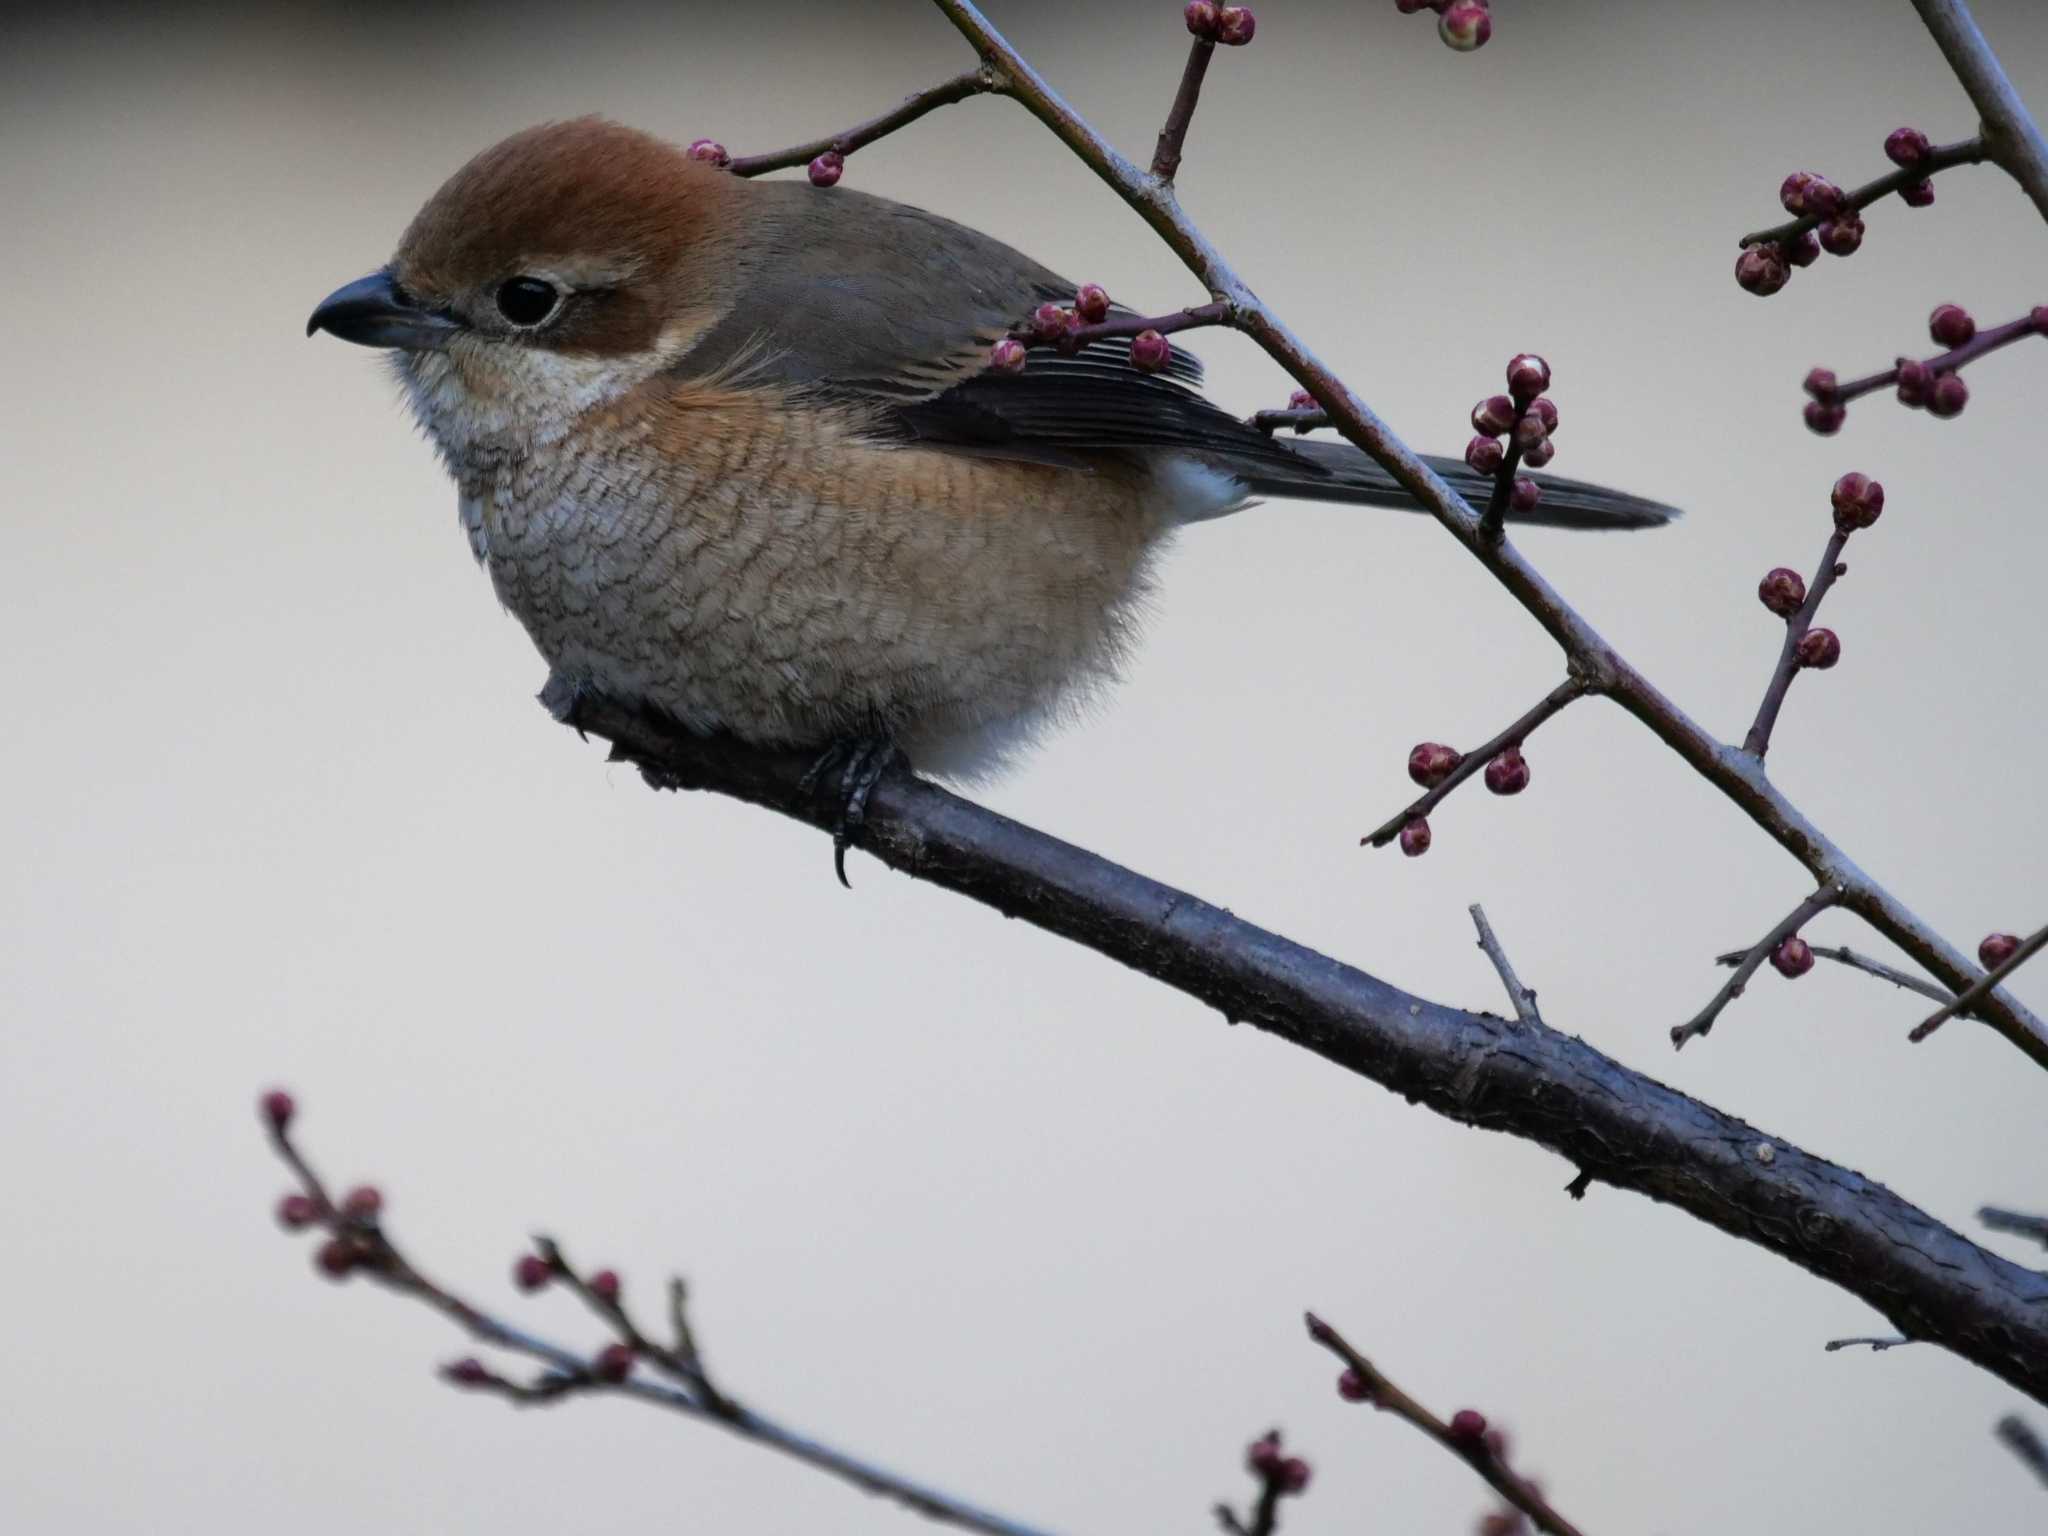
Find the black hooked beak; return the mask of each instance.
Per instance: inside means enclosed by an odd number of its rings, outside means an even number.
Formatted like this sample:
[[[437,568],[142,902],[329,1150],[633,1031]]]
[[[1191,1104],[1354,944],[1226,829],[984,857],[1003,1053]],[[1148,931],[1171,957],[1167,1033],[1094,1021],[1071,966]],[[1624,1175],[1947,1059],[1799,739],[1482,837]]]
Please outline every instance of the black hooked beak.
[[[448,314],[427,309],[397,285],[389,269],[382,269],[336,290],[320,303],[307,322],[307,336],[323,329],[344,340],[367,346],[413,350],[442,350],[462,327]]]

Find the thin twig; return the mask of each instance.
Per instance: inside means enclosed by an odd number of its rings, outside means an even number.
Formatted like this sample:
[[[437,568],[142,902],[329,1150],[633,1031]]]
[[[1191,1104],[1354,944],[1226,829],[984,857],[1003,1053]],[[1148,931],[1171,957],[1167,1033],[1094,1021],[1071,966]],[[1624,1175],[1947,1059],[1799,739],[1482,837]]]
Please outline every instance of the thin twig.
[[[1073,352],[1094,341],[1133,337],[1148,329],[1167,335],[1192,329],[1226,326],[1230,323],[1229,305],[1213,301],[1157,316],[1115,315],[1102,321],[1072,326],[1052,342],[1043,342],[1029,326],[1021,326],[1008,333],[1015,339],[1034,345],[1050,345],[1064,352]]]
[[[1270,434],[1282,428],[1290,429],[1299,435],[1331,425],[1329,415],[1319,407],[1286,407],[1258,411],[1247,419],[1247,424],[1260,431]]]
[[[1425,818],[1451,792],[1482,770],[1496,756],[1510,747],[1517,747],[1539,727],[1590,689],[1583,676],[1573,673],[1488,742],[1463,755],[1458,767],[1399,813],[1360,839],[1361,846],[1382,847],[1393,841],[1410,821]]]
[[[2023,1237],[2036,1241],[2048,1249],[2048,1218],[2000,1208],[1987,1206],[1980,1209],[1977,1214],[1980,1221],[1992,1230]]]
[[[1938,1003],[1948,1001],[1952,994],[1932,983],[1879,962],[1843,946],[1827,946],[1811,945],[1811,951],[1816,957],[1828,959],[1929,998]],[[1739,964],[1749,953],[1748,949],[1723,953],[1715,957],[1717,964],[1731,966]]]
[[[1311,1312],[1305,1315],[1310,1338],[1339,1357],[1363,1384],[1366,1401],[1409,1422],[1468,1465],[1513,1506],[1525,1514],[1550,1536],[1579,1536],[1579,1529],[1554,1509],[1534,1485],[1513,1471],[1486,1441],[1483,1433],[1463,1437],[1398,1387],[1339,1335],[1335,1329]]]
[[[2044,218],[2048,220],[2048,143],[2013,86],[1997,56],[1975,22],[1965,0],[1914,0],[1915,7],[1982,119],[1982,132],[1991,156],[2022,187]]]
[[[2032,1427],[2016,1415],[2009,1414],[1999,1419],[1994,1430],[1996,1437],[2011,1450],[2044,1485],[2048,1485],[2048,1445]]]
[[[1536,1005],[1536,993],[1522,984],[1489,922],[1480,904],[1474,903],[1468,909],[1477,930],[1478,945],[1493,964],[1509,996],[1517,1018],[1521,1023],[1541,1025],[1542,1021]]]
[[[1955,371],[1994,351],[2031,335],[2043,333],[2035,310],[2010,322],[1978,331],[1968,343],[1919,361],[1933,378]],[[1895,385],[1900,376],[1900,366],[1896,362],[1892,367],[1848,382],[1838,383],[1826,393],[1825,402],[1844,405],[1870,392]]]
[[[1747,983],[1771,952],[1786,938],[1795,933],[1816,914],[1839,903],[1844,895],[1840,887],[1823,886],[1807,897],[1736,962],[1733,974],[1704,1008],[1688,1022],[1671,1030],[1674,1047],[1681,1048],[1691,1038],[1709,1033],[1720,1013],[1745,990]]]
[[[1203,79],[1216,48],[1214,40],[1198,37],[1192,42],[1181,79],[1167,117],[1159,135],[1150,169],[1153,176],[1166,185],[1171,183],[1180,165],[1185,137],[1198,102]]]
[[[1956,166],[1980,163],[1989,157],[1989,150],[1980,136],[1952,144],[1931,147],[1928,153],[1911,165],[1897,168],[1844,194],[1842,209],[1859,212],[1884,197]],[[1783,244],[1837,215],[1832,212],[1826,215],[1816,213],[1804,215],[1770,228],[1755,231],[1740,238],[1742,248],[1766,242]]]
[[[1800,669],[1798,645],[1808,631],[1823,599],[1843,569],[1841,558],[1851,531],[1839,528],[1829,538],[1822,560],[1801,606],[1787,619],[1781,651],[1753,723],[1744,740],[1744,751],[1760,759],[1767,753],[1773,729],[1794,677]]]
[[[846,156],[944,106],[999,89],[994,74],[985,67],[969,71],[907,97],[899,106],[838,134],[770,153],[732,158],[726,166],[732,174],[749,178],[777,170],[803,165],[830,151]]]
[[[1004,90],[1044,125],[1148,225],[1217,299],[1232,303],[1234,324],[1320,402],[1341,434],[1380,464],[1476,558],[1557,643],[1591,690],[1614,699],[1820,881],[1845,889],[1844,904],[1938,980],[1960,989],[1976,974],[1965,957],[1838,847],[1763,774],[1756,762],[1728,750],[1628,663],[1535,569],[1510,540],[1483,537],[1479,515],[1314,354],[1250,288],[1181,208],[1173,192],[1123,155],[1080,116],[992,25],[971,0],[934,0],[934,4],[998,76]],[[2037,1064],[2048,1068],[2048,1025],[2009,997],[1987,998],[1983,1019]]]
[[[2022,941],[2010,956],[1915,1027],[1909,1034],[1909,1041],[1922,1041],[1951,1017],[1968,1012],[1989,996],[2014,972],[2025,963],[2048,942],[2048,925],[2044,925]]]
[[[475,1377],[454,1366],[442,1374],[459,1385],[481,1389],[519,1403],[544,1404],[608,1390],[716,1424],[938,1521],[995,1536],[1045,1536],[1044,1532],[990,1512],[794,1432],[710,1390],[696,1359],[654,1343],[638,1330],[624,1308],[597,1295],[548,1241],[540,1249],[558,1276],[573,1287],[609,1327],[644,1360],[683,1379],[675,1387],[632,1374],[614,1382],[596,1373],[590,1358],[503,1321],[432,1280],[400,1251],[379,1222],[352,1219],[339,1212],[286,1129],[272,1124],[270,1142],[319,1211],[316,1225],[360,1249],[359,1270],[388,1290],[426,1303],[479,1341],[540,1361],[547,1371],[533,1383],[516,1383],[487,1370]]]
[[[1834,1352],[1853,1347],[1867,1347],[1875,1354],[1889,1349],[1918,1342],[1903,1336],[1863,1337],[1841,1338],[1828,1341],[1823,1346],[1825,1352]]]

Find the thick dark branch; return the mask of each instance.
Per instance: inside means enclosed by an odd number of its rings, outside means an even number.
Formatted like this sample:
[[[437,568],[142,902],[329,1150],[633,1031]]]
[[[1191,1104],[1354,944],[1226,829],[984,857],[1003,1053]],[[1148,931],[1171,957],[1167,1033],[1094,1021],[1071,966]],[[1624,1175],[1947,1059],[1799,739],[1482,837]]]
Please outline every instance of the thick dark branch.
[[[1518,1135],[1551,1149],[1596,1179],[1673,1204],[1718,1228],[1761,1245],[1862,1298],[1908,1335],[1941,1344],[2048,1403],[2048,1279],[1985,1251],[1873,1181],[1786,1144],[1624,1066],[1561,1030],[1454,1010],[1411,995],[1197,899],[980,807],[897,769],[877,785],[855,844],[889,865],[1102,953],[1459,1122]],[[721,739],[697,739],[606,700],[585,700],[575,723],[610,740],[658,786],[712,788],[826,829],[837,810],[800,790],[807,756],[758,752]]]
[[[997,76],[1005,93],[1014,97],[1145,221],[1217,299],[1231,303],[1235,326],[1253,339],[1320,404],[1343,436],[1379,463],[1464,546],[1565,651],[1574,672],[1621,705],[1823,883],[1843,886],[1844,904],[1940,981],[1960,991],[1978,974],[1964,956],[1836,846],[1768,780],[1755,760],[1736,753],[1700,726],[1627,662],[1544,578],[1509,540],[1484,537],[1478,515],[1259,299],[1180,207],[1172,191],[1121,154],[1073,109],[968,0],[933,0]],[[1979,1015],[2038,1065],[2048,1068],[2048,1025],[2004,993],[1987,996]]]
[[[1982,121],[1983,135],[1992,158],[2018,182],[2044,218],[2048,220],[2048,145],[1963,0],[1914,0],[1914,6],[1972,101]]]
[[[1722,1011],[1745,990],[1749,980],[1773,950],[1819,912],[1839,903],[1842,897],[1841,888],[1829,886],[1812,893],[1736,961],[1733,974],[1710,1001],[1691,1021],[1670,1030],[1674,1046],[1681,1049],[1690,1038],[1707,1034]]]
[[[2022,941],[2013,953],[1972,985],[1966,988],[1912,1030],[1908,1038],[1918,1042],[1937,1029],[1950,1018],[1973,1010],[2008,977],[2048,943],[2048,925],[2044,925]]]
[[[1463,1436],[1392,1382],[1329,1325],[1311,1312],[1305,1318],[1310,1337],[1344,1361],[1365,1395],[1363,1400],[1408,1422],[1467,1464],[1505,1499],[1550,1536],[1582,1536],[1577,1527],[1555,1510],[1534,1485],[1513,1471],[1486,1440],[1483,1420],[1478,1421],[1478,1433]]]
[[[1151,174],[1163,182],[1171,183],[1180,165],[1185,137],[1198,102],[1202,82],[1216,47],[1215,41],[1198,37],[1193,41],[1176,94],[1158,138],[1151,166]]]
[[[1926,155],[1909,166],[1900,167],[1843,194],[1843,208],[1858,212],[1884,197],[1925,180],[1942,171],[1966,164],[1977,164],[1989,157],[1989,150],[1981,136],[1957,143],[1932,147]],[[1785,244],[1833,216],[1814,213],[1794,218],[1776,226],[1746,234],[1739,243],[1744,247],[1766,242]]]
[[[908,97],[898,107],[836,135],[770,153],[732,158],[726,167],[735,175],[749,177],[806,164],[828,151],[846,156],[946,105],[998,89],[995,75],[984,67],[960,75]]]
[[[1810,629],[1821,602],[1843,568],[1841,560],[1850,532],[1838,528],[1830,537],[1803,604],[1787,620],[1781,652],[1754,721],[1745,738],[1744,750],[1760,759],[1768,751],[1771,735],[1792,681],[1799,670],[1798,644]]]

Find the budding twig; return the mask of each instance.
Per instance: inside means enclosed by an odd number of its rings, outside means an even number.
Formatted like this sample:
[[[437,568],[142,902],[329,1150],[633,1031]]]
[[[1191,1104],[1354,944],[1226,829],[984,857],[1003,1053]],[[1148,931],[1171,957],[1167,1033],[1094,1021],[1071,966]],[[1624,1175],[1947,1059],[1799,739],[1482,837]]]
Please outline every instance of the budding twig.
[[[1000,90],[995,72],[984,66],[959,75],[907,97],[899,106],[838,134],[775,152],[731,158],[726,167],[734,176],[749,177],[806,164],[827,153],[845,157],[937,109],[979,95]]]
[[[1493,964],[1509,996],[1519,1023],[1540,1025],[1542,1020],[1537,1008],[1535,992],[1520,981],[1480,904],[1474,903],[1468,909],[1478,934],[1478,945]]]
[[[1064,352],[1073,352],[1094,341],[1135,337],[1148,330],[1157,332],[1162,336],[1193,329],[1231,325],[1231,307],[1227,302],[1215,301],[1156,316],[1114,315],[1096,323],[1070,323],[1050,340],[1030,322],[1009,332],[1012,338],[1030,345],[1051,345]]]
[[[1933,983],[1894,968],[1843,946],[1811,945],[1810,950],[1815,957],[1827,959],[1920,994],[1940,1003],[1948,1001],[1952,994]],[[1716,956],[1716,963],[1725,966],[1736,966],[1748,956],[1749,950],[1735,950]]]
[[[1920,158],[1842,194],[1840,210],[1858,212],[1881,199],[1957,166],[1980,163],[1989,157],[1989,150],[1980,136],[1947,145],[1933,146]],[[1738,243],[1743,248],[1766,243],[1784,245],[1837,214],[1834,210],[1808,213],[1772,227],[1744,235]]]
[[[1159,135],[1150,168],[1151,174],[1162,182],[1171,183],[1180,165],[1185,137],[1198,102],[1203,80],[1217,44],[1207,37],[1195,37],[1192,42],[1180,82],[1173,101]]]
[[[1987,1206],[1979,1209],[1978,1218],[1983,1224],[1993,1230],[2028,1238],[2048,1247],[2048,1218],[2000,1208]]]
[[[1816,914],[1841,902],[1845,893],[1840,886],[1830,885],[1819,888],[1805,899],[1742,956],[1735,966],[1733,974],[1712,999],[1692,1020],[1671,1030],[1674,1047],[1681,1048],[1691,1038],[1709,1033],[1720,1013],[1745,990],[1747,983],[1768,956]]]
[[[1488,742],[1464,755],[1456,768],[1406,808],[1360,839],[1361,846],[1383,847],[1398,837],[1405,826],[1425,818],[1451,791],[1484,769],[1491,760],[1510,747],[1518,747],[1530,734],[1572,702],[1591,691],[1591,683],[1575,672],[1545,695],[1540,701]]]
[[[1760,760],[1769,749],[1771,735],[1793,679],[1801,668],[1799,644],[1808,633],[1823,597],[1845,568],[1840,559],[1851,531],[1839,528],[1831,535],[1802,605],[1787,619],[1781,651],[1756,716],[1744,740],[1743,750]]]
[[[900,1476],[786,1428],[726,1398],[710,1386],[680,1314],[680,1289],[675,1290],[678,1343],[673,1349],[653,1342],[635,1325],[611,1284],[603,1287],[572,1269],[556,1244],[543,1238],[536,1246],[554,1276],[574,1289],[620,1340],[591,1358],[503,1321],[427,1277],[397,1247],[374,1216],[352,1216],[335,1203],[290,1136],[291,1105],[288,1096],[273,1094],[263,1104],[272,1147],[292,1172],[314,1210],[308,1223],[330,1233],[330,1248],[342,1244],[346,1262],[330,1264],[323,1249],[322,1268],[337,1279],[358,1271],[391,1291],[426,1303],[479,1341],[541,1362],[544,1371],[531,1382],[514,1382],[473,1358],[451,1363],[440,1372],[452,1384],[526,1404],[546,1404],[598,1392],[613,1392],[719,1425],[938,1521],[996,1536],[1046,1536],[1042,1532]],[[679,1380],[674,1386],[633,1373],[640,1360]]]
[[[1350,1400],[1367,1402],[1410,1423],[1468,1465],[1512,1505],[1550,1536],[1579,1536],[1578,1528],[1555,1510],[1532,1484],[1513,1471],[1500,1455],[1482,1417],[1471,1410],[1462,1410],[1447,1424],[1391,1382],[1327,1323],[1311,1312],[1305,1315],[1310,1338],[1343,1360],[1348,1368],[1339,1385],[1340,1393]]]
[[[2048,943],[2048,925],[2026,937],[2006,959],[1919,1024],[1909,1034],[1908,1039],[1916,1043],[1926,1038],[1950,1018],[1969,1011],[1982,1000],[1991,995],[2003,981]]]
[[[1957,371],[1984,356],[2033,334],[2048,334],[2048,306],[2038,306],[2025,316],[1992,328],[1977,331],[1967,342],[1925,359],[1901,359],[1893,367],[1849,381],[1830,383],[1816,391],[1816,397],[1825,405],[1844,405],[1872,391],[1901,384],[1902,372],[1908,368],[1920,369],[1928,382]]]

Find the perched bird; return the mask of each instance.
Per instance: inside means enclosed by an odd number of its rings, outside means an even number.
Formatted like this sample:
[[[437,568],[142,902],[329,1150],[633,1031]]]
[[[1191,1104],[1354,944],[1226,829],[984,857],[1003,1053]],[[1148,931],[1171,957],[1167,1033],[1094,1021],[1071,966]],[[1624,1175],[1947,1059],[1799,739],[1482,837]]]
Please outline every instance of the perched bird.
[[[650,706],[697,732],[833,753],[854,815],[873,775],[899,749],[920,769],[961,778],[983,773],[1117,669],[1156,553],[1177,528],[1275,496],[1415,508],[1386,472],[1348,444],[1284,442],[1246,425],[1199,395],[1200,364],[1179,346],[1156,372],[1134,365],[1128,340],[1030,351],[1018,372],[991,366],[992,350],[1043,302],[1072,303],[1076,286],[999,241],[919,209],[844,188],[742,179],[645,133],[591,118],[530,128],[477,155],[424,204],[386,267],[323,300],[307,329],[391,350],[413,408],[454,478],[470,546],[549,664],[554,699],[592,691]],[[1584,528],[1639,528],[1667,521],[1670,508],[1555,478],[1527,520]],[[1432,459],[1435,469],[1472,496],[1491,486],[1459,461]]]

